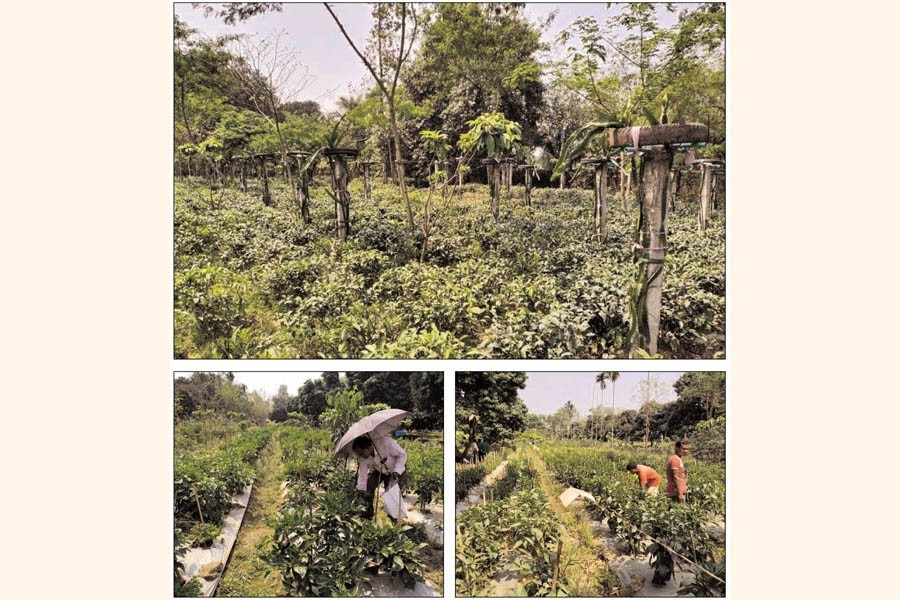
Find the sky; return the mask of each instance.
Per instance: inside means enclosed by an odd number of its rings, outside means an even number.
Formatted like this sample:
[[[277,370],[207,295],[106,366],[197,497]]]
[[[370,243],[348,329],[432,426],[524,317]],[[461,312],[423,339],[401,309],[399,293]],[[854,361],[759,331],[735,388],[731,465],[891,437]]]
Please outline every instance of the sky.
[[[296,394],[298,389],[306,380],[315,379],[321,376],[322,372],[263,372],[233,371],[235,382],[246,385],[248,392],[258,391],[263,398],[269,399],[277,393],[279,386],[283,384],[287,386],[289,393]],[[190,374],[176,373],[176,377]]]
[[[597,372],[529,372],[526,387],[519,393],[531,413],[540,414],[552,414],[564,405],[567,400],[572,402],[582,417],[587,415],[592,405],[599,405],[601,398],[599,386],[596,382]],[[615,384],[615,397],[616,411],[640,408],[640,402],[635,396],[639,382],[647,378],[647,372],[620,372],[620,377]],[[672,386],[684,372],[652,372],[651,377],[659,380],[669,392],[664,402],[676,401],[677,397]],[[603,405],[611,407],[612,393],[612,384],[607,382],[607,387],[602,394]]]
[[[305,73],[312,79],[295,97],[283,100],[315,100],[325,111],[334,110],[338,97],[360,92],[369,86],[369,73],[344,39],[333,20],[321,3],[285,3],[282,12],[269,13],[253,17],[246,22],[228,26],[216,17],[204,17],[202,9],[194,9],[190,3],[174,3],[174,12],[202,35],[212,37],[224,34],[253,34],[264,37],[283,31],[287,34],[283,39],[292,48],[297,60],[305,68],[299,68],[295,76],[298,82]],[[616,11],[615,7],[609,10],[603,2],[583,3],[527,3],[525,13],[532,22],[542,21],[554,10],[559,11],[552,24],[543,34],[542,40],[551,43],[558,33],[578,17],[593,16],[601,23]],[[371,25],[370,6],[363,3],[330,3],[356,45],[362,50]],[[676,20],[675,13],[661,13],[660,23],[671,26]],[[696,6],[690,2],[677,6],[678,9]]]

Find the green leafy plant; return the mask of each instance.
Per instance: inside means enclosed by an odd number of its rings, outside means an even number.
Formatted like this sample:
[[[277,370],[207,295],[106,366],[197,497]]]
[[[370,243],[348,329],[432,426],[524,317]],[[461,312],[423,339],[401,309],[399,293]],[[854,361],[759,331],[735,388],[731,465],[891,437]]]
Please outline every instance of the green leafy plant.
[[[196,523],[188,534],[190,541],[192,547],[208,548],[218,541],[222,536],[222,527],[211,523]]]

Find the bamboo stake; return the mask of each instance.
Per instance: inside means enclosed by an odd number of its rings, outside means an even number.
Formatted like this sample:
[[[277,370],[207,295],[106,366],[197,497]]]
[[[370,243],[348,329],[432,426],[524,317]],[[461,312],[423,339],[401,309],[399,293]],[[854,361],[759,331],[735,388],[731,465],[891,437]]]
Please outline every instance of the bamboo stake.
[[[551,589],[551,593],[556,594],[557,583],[562,549],[562,539],[559,539],[557,547],[557,554],[554,566],[554,571],[552,581]]]
[[[195,486],[192,485],[191,487],[195,500],[198,509],[198,513],[200,517],[201,524],[205,524],[200,504],[199,499]]]

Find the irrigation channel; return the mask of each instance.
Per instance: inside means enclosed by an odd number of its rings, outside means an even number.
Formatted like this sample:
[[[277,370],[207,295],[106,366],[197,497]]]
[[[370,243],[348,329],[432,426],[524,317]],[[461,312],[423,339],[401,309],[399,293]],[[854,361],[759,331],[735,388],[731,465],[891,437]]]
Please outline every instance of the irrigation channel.
[[[490,457],[484,464],[457,466],[457,551],[456,590],[458,596],[584,596],[675,597],[680,589],[689,595],[718,595],[724,591],[724,525],[723,486],[718,488],[718,471],[708,468],[697,468],[696,487],[700,504],[673,507],[664,497],[646,498],[627,474],[607,469],[621,464],[629,454],[615,451],[520,444],[516,449]],[[559,497],[575,480],[594,496],[594,500],[582,497],[564,507]],[[642,462],[654,462],[660,459],[641,456]],[[677,535],[685,535],[690,541],[678,541]],[[655,542],[665,545],[664,553]],[[694,580],[700,571],[701,581]]]
[[[335,464],[330,461],[329,438],[325,431],[287,426],[269,427],[268,440],[252,462],[253,481],[230,498],[230,507],[218,522],[222,533],[207,547],[192,547],[189,540],[180,545],[182,578],[199,584],[199,595],[207,597],[270,597],[322,595],[342,595],[380,597],[433,597],[443,595],[443,502],[439,493],[432,498],[422,498],[411,485],[404,495],[409,516],[400,523],[392,526],[381,507],[374,523],[355,517],[353,494],[355,463]],[[373,556],[384,549],[404,567],[373,565]],[[415,443],[408,445],[410,472],[426,456]],[[209,503],[203,495],[204,482],[193,482],[197,509]],[[178,488],[185,478],[176,458],[176,524],[179,524]],[[306,539],[312,546],[307,553],[297,552],[297,538]],[[321,556],[330,556],[335,564],[316,562]],[[299,570],[305,577],[294,577]]]

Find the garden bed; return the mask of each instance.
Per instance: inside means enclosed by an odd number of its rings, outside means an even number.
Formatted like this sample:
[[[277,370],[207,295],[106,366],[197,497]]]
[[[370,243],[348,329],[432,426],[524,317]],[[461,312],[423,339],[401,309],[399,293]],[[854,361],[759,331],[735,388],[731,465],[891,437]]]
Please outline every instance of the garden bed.
[[[233,496],[232,500],[236,505],[225,517],[222,524],[222,536],[208,548],[188,548],[182,560],[184,567],[184,580],[187,581],[196,576],[201,581],[201,594],[204,598],[213,596],[232,550],[245,515],[252,491],[252,484],[245,487],[240,493]]]

